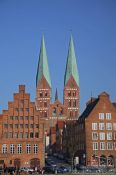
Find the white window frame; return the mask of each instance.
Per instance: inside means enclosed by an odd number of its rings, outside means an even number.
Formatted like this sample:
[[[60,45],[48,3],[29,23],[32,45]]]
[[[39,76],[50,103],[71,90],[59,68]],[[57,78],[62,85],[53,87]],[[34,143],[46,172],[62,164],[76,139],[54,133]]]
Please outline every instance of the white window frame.
[[[104,132],[100,132],[99,135],[99,139],[101,140],[105,140],[105,133]]]
[[[7,153],[7,144],[3,144],[2,147],[2,152],[3,154]]]
[[[106,130],[112,130],[112,123],[106,123]]]
[[[99,130],[105,130],[105,124],[103,123],[99,123]]]
[[[111,142],[107,142],[107,150],[113,150],[113,143]],[[109,144],[111,147],[112,148],[109,148]]]
[[[111,120],[111,113],[106,113],[106,120]]]
[[[104,120],[104,113],[99,113],[99,118],[100,120]]]
[[[32,145],[28,144],[26,146],[26,153],[29,154],[31,153],[31,146]]]
[[[96,132],[92,132],[92,140],[98,140],[98,133]]]
[[[35,143],[33,147],[34,149],[34,154],[37,154],[38,152],[38,145],[36,144]]]
[[[107,132],[107,140],[112,140],[112,132]]]
[[[20,154],[22,153],[22,144],[18,144],[17,147],[17,153]]]
[[[93,142],[93,150],[98,150],[98,142]]]
[[[98,123],[92,123],[92,130],[97,130],[98,129],[97,124]]]
[[[15,153],[15,146],[16,145],[12,144],[10,146],[10,153],[13,154]]]
[[[104,142],[100,142],[100,150],[106,150],[106,143]]]

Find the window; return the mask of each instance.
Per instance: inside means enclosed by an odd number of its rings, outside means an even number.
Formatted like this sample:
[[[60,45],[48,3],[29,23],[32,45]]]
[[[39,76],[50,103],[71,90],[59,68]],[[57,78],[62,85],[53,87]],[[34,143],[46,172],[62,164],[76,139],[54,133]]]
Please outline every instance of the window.
[[[40,97],[43,97],[43,95],[41,91],[40,93]]]
[[[39,124],[36,124],[35,127],[38,128],[39,128]]]
[[[15,128],[18,128],[18,124],[15,124]]]
[[[15,116],[14,119],[17,120],[18,120],[18,116]]]
[[[22,112],[23,112],[23,108],[20,108],[19,111]]]
[[[8,133],[8,138],[13,138],[13,133],[11,132]]]
[[[30,120],[34,120],[34,116],[30,116]]]
[[[98,143],[97,142],[93,142],[93,150],[98,150]]]
[[[3,154],[7,153],[7,146],[8,145],[4,144],[2,146],[2,152]]]
[[[69,98],[71,95],[71,91],[69,91],[68,94]]]
[[[112,124],[110,123],[106,123],[106,130],[112,130]]]
[[[30,128],[34,128],[34,125],[32,124],[30,124]]]
[[[22,146],[23,145],[19,144],[17,146],[17,153],[20,154],[22,153]]]
[[[97,132],[93,132],[92,135],[92,140],[98,140],[98,133]]]
[[[14,134],[14,138],[18,138],[18,133],[16,131]]]
[[[48,92],[45,92],[45,96],[46,98],[48,94],[46,93]]]
[[[34,154],[37,154],[38,152],[38,145],[36,144],[34,144]]]
[[[14,108],[16,109],[14,110],[18,112],[19,111],[18,108]]]
[[[33,132],[30,133],[30,138],[33,138],[34,136]]]
[[[44,117],[47,117],[47,112],[45,110],[44,115]]]
[[[105,140],[105,133],[101,132],[100,134],[99,132],[99,136],[100,140]]]
[[[20,136],[20,138],[23,138],[23,133],[21,131]]]
[[[107,120],[111,120],[111,113],[106,113],[106,118]]]
[[[31,145],[29,144],[26,145],[26,150],[27,154],[31,153]]]
[[[116,150],[116,142],[114,142],[114,150]]]
[[[12,130],[13,126],[12,123],[11,125],[10,123],[9,126]]]
[[[76,95],[76,91],[74,91],[73,94],[74,98]]]
[[[20,124],[20,128],[23,128],[23,124]]]
[[[29,108],[24,109],[28,112],[29,112]]]
[[[76,107],[76,100],[74,100],[73,103],[73,107]]]
[[[114,133],[114,140],[116,140],[116,133]]]
[[[8,124],[4,124],[4,128],[8,128]]]
[[[35,134],[35,138],[39,138],[39,133],[37,131]]]
[[[44,107],[47,107],[47,102],[44,102]]]
[[[13,154],[14,154],[15,150],[15,148],[14,144],[11,144],[10,147],[10,153]]]
[[[100,150],[105,150],[106,149],[106,145],[105,142],[100,142]]]
[[[29,137],[27,131],[25,134],[25,138],[28,138]]]
[[[13,120],[13,116],[10,116],[10,120]]]
[[[28,124],[25,124],[25,128],[28,128]]]
[[[56,115],[56,108],[54,108],[53,111],[53,115]]]
[[[23,120],[23,116],[20,116],[20,120]]]
[[[25,116],[25,120],[28,120],[28,116]]]
[[[99,130],[104,130],[105,128],[105,127],[104,123],[99,123]]]
[[[104,113],[99,113],[99,119],[103,120],[104,118]]]
[[[8,133],[6,131],[4,134],[4,138],[8,138]]]
[[[112,150],[113,148],[113,143],[109,142],[107,144],[107,150]]]
[[[113,129],[116,130],[116,123],[113,123]]]
[[[112,132],[108,132],[107,135],[107,140],[112,140]]]
[[[69,100],[68,103],[68,107],[71,107],[71,100]]]
[[[92,130],[97,130],[97,123],[92,123]]]

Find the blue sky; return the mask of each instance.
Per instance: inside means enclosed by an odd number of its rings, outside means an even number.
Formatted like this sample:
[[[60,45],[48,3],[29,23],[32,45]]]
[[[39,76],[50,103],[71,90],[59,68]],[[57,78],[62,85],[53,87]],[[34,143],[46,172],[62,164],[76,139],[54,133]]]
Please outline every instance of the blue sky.
[[[116,77],[115,79],[116,71],[116,0],[9,0],[0,0],[0,111],[7,108],[7,102],[13,100],[13,93],[18,92],[18,84],[26,84],[26,91],[30,93],[33,102],[35,98],[36,81],[36,74],[39,52],[42,33],[44,33],[47,52],[52,85],[52,100],[54,100],[54,95],[56,87],[58,88],[59,97],[62,102],[63,94],[64,77],[70,33],[71,30],[74,41],[80,79],[81,111],[85,109],[85,104],[91,95],[96,96],[103,91],[107,91],[110,95],[111,101],[116,101]]]

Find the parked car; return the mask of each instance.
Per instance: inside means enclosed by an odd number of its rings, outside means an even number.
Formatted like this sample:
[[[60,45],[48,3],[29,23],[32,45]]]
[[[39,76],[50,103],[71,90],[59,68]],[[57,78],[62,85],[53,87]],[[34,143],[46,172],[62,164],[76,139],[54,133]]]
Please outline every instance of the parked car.
[[[27,167],[23,167],[19,169],[19,172],[26,172],[31,173],[35,171],[31,168]]]

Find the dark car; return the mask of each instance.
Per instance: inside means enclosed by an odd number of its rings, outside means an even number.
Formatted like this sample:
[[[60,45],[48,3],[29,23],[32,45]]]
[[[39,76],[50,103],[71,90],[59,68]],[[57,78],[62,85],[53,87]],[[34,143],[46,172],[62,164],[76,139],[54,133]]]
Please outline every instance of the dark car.
[[[69,171],[70,170],[66,167],[64,166],[60,166],[62,167],[57,168],[57,172],[60,173],[68,173]]]
[[[47,166],[43,167],[44,174],[45,173],[54,173],[56,171],[50,166]]]

